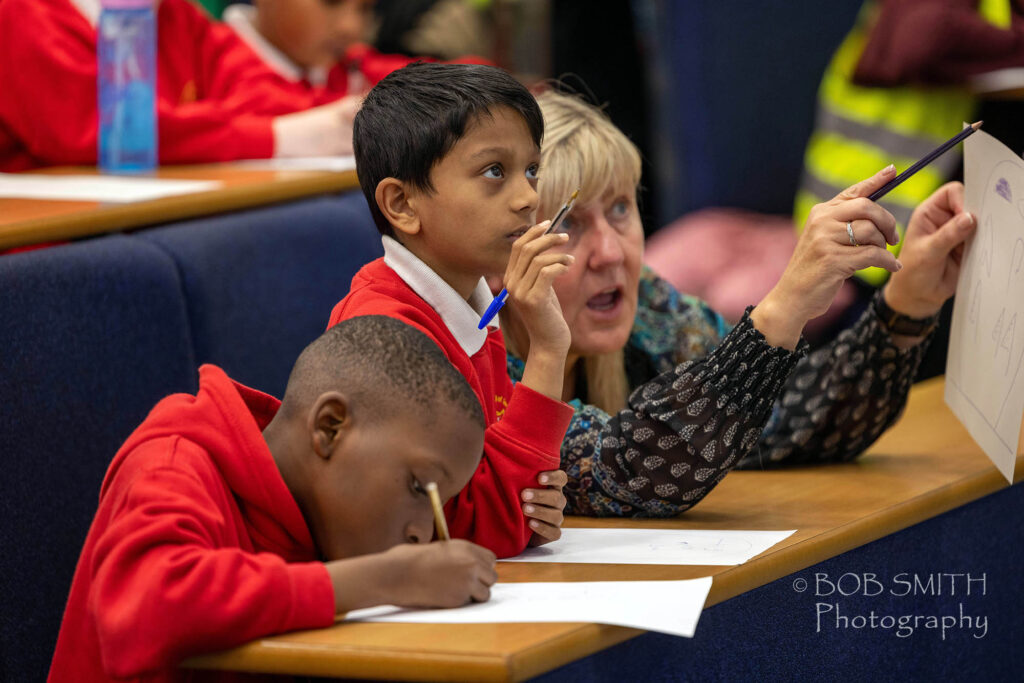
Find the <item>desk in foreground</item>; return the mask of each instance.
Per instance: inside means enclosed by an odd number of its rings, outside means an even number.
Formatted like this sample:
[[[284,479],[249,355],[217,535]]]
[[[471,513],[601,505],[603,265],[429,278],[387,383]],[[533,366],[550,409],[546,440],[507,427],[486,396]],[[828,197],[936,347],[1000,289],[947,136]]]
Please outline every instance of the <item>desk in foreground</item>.
[[[359,187],[355,171],[266,170],[226,164],[168,166],[157,169],[155,177],[168,179],[219,181],[223,186],[211,191],[172,196],[150,201],[126,203],[103,203],[92,201],[68,201],[25,199],[0,199],[0,250],[33,244],[67,240],[218,213],[240,210],[319,194],[345,191]],[[37,172],[45,175],[96,174],[96,168],[54,168]]]
[[[798,529],[795,534],[747,564],[732,567],[554,564],[498,564],[502,581],[664,580],[714,576],[708,607],[962,505],[1006,486],[1006,482],[943,403],[943,382],[939,379],[914,387],[905,417],[856,463],[776,471],[731,473],[698,507],[679,518],[666,520],[569,519],[566,526],[618,526],[718,529]],[[487,624],[454,626],[358,623],[258,640],[230,651],[189,660],[194,667],[327,676],[413,680],[520,680],[540,674],[637,635],[641,631],[593,624]],[[1024,458],[1018,458],[1016,482],[1024,476]]]

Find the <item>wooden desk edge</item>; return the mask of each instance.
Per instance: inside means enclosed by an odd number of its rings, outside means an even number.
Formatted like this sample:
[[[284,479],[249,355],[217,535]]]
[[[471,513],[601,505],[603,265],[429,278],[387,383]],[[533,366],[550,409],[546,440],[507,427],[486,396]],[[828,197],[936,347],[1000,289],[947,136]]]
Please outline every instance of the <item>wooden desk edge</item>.
[[[523,681],[642,634],[640,630],[596,624],[572,624],[572,628],[556,637],[510,654],[469,655],[449,652],[394,652],[384,648],[347,648],[287,645],[287,652],[271,653],[276,645],[270,641],[257,641],[227,652],[187,660],[186,666],[270,673],[375,678],[381,676],[380,661],[382,656],[389,658],[387,677],[398,680],[489,681]],[[981,498],[1009,485],[999,472],[992,469],[898,504],[872,515],[763,555],[746,564],[734,566],[716,574],[705,605],[709,607]],[[302,656],[316,651],[316,659]]]
[[[534,677],[642,634],[643,630],[589,623],[567,623],[571,628],[554,638],[511,654],[473,654],[445,652],[415,651],[394,652],[384,648],[322,646],[290,643],[286,646],[279,646],[272,641],[256,641],[228,651],[190,658],[183,663],[184,667],[258,673],[377,679],[382,675],[380,660],[383,655],[388,658],[386,679],[414,681],[520,681]],[[282,647],[281,653],[269,653],[276,647]]]
[[[173,196],[153,201],[115,205],[73,214],[26,220],[3,228],[0,232],[0,250],[40,243],[62,241],[143,227],[190,218],[268,205],[320,194],[336,193],[358,188],[358,181],[355,171],[319,173],[267,183],[223,187],[212,191]]]

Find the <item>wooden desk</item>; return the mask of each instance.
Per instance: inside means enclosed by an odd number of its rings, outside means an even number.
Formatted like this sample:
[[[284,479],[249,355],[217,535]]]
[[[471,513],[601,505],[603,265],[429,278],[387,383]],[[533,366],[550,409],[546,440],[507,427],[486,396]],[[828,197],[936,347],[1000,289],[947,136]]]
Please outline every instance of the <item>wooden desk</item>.
[[[220,181],[224,186],[213,191],[167,197],[151,201],[117,204],[93,202],[22,199],[0,199],[0,250],[43,242],[60,241],[218,213],[250,208],[318,194],[339,192],[359,188],[355,172],[261,170],[226,164],[214,165],[161,167],[156,173],[158,178]],[[33,172],[47,175],[96,174],[96,169],[61,167]]]
[[[789,538],[743,566],[723,567],[498,563],[502,581],[663,580],[715,576],[707,607],[994,492],[1008,485],[944,404],[941,378],[914,387],[905,417],[856,463],[775,471],[731,473],[699,506],[677,519],[644,521],[571,518],[565,526],[755,529],[799,529]],[[492,624],[458,625],[341,623],[329,629],[294,633],[258,640],[230,651],[192,659],[188,666],[277,673],[408,680],[520,680],[540,674],[642,633],[631,629],[591,624]],[[1015,482],[1024,477],[1024,457],[1018,459]]]

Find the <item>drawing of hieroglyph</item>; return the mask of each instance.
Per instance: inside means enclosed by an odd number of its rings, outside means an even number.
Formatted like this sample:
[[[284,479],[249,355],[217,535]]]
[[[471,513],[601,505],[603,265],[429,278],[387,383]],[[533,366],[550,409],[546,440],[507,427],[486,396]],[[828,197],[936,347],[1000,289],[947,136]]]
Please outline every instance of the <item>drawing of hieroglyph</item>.
[[[965,152],[966,207],[978,218],[978,229],[965,248],[954,309],[947,368],[947,401],[975,439],[1005,474],[1008,466],[1011,477],[1017,449],[1024,403],[1024,214],[1021,203],[1013,200],[1024,196],[1024,162],[995,139],[980,131],[967,140]]]

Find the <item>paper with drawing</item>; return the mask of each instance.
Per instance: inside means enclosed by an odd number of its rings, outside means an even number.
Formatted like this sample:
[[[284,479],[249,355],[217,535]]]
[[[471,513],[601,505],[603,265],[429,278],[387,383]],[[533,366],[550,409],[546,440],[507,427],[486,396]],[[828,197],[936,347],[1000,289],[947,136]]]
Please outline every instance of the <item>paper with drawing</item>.
[[[791,535],[795,530],[773,531],[575,528],[564,528],[560,539],[554,543],[526,550],[518,556],[503,561],[632,564],[710,565],[734,565],[743,563]]]
[[[946,370],[945,401],[1006,479],[1011,481],[1020,442],[1022,417],[1024,413],[1024,378],[1021,367],[1024,356],[1024,183],[1024,161],[996,139],[981,130],[965,140],[965,183],[967,208],[978,218],[978,229],[967,245],[964,253],[955,300]]]
[[[346,615],[346,621],[374,621],[406,623],[498,623],[576,622],[614,624],[692,638],[712,581],[711,576],[698,579],[673,581],[639,581],[536,583],[498,583],[493,586],[490,601],[452,609],[404,609],[392,606],[379,607],[353,611]]]

